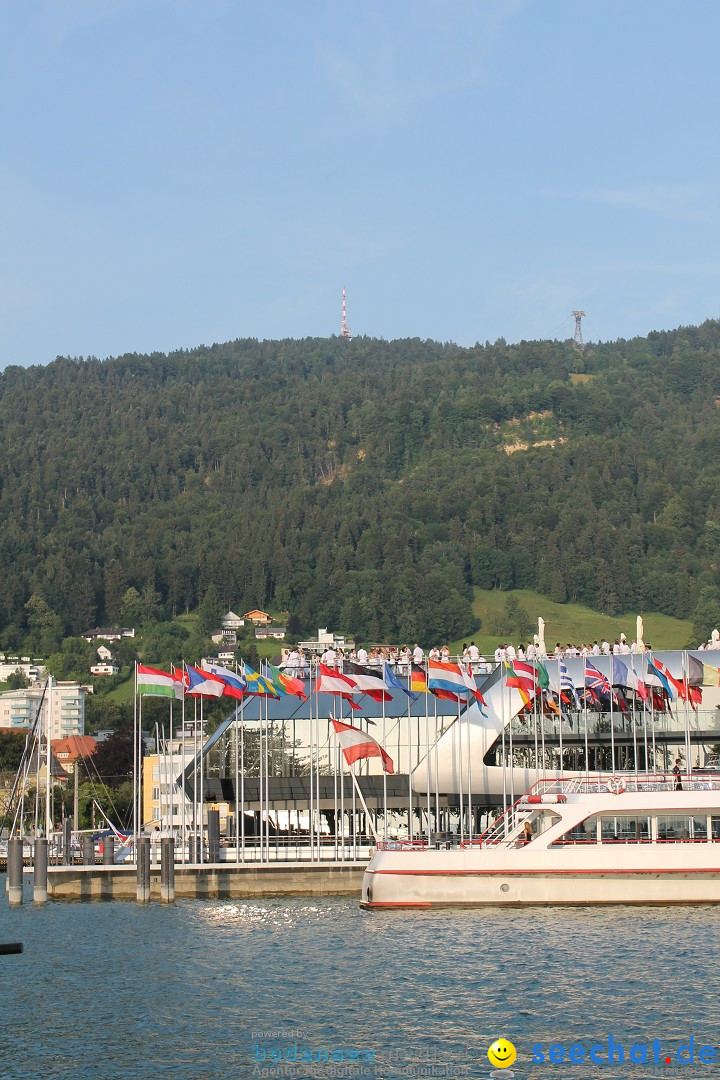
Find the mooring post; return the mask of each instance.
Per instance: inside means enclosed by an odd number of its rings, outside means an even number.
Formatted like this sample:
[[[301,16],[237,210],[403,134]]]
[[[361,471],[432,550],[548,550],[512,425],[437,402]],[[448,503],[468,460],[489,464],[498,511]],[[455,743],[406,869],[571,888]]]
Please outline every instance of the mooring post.
[[[46,903],[48,896],[47,888],[48,876],[48,839],[44,838],[36,838],[34,845],[33,899],[35,903]]]
[[[163,837],[161,840],[161,901],[168,903],[173,903],[175,898],[174,855],[174,850],[175,842],[173,837]]]
[[[94,865],[95,859],[94,841],[92,836],[84,836],[82,842],[82,860],[84,865]]]
[[[208,855],[208,863],[215,864],[220,861],[220,826],[219,821],[220,817],[219,810],[208,810],[207,815]]]
[[[115,843],[115,838],[112,834],[103,838],[103,852],[102,861],[104,865],[114,865]]]
[[[73,861],[72,848],[72,820],[68,817],[63,818],[63,861],[64,865],[71,865]]]
[[[137,902],[142,903],[148,902],[150,898],[150,838],[142,835],[137,842],[137,887],[136,896]]]
[[[23,839],[19,837],[12,837],[8,842],[7,870],[8,890],[8,902],[14,906],[22,904],[23,900]]]

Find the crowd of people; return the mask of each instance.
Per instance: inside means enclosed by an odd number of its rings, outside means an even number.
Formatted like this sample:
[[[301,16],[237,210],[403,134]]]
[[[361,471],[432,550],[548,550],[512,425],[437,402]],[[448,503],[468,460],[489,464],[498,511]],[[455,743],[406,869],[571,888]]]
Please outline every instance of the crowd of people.
[[[624,633],[611,644],[607,638],[589,644],[557,643],[550,652],[537,637],[526,644],[502,643],[495,650],[493,660],[486,659],[474,641],[463,645],[461,653],[452,656],[447,645],[433,647],[426,653],[417,642],[412,649],[408,645],[372,647],[368,650],[362,645],[348,651],[329,645],[319,657],[320,663],[342,672],[345,661],[381,671],[385,661],[399,674],[409,675],[412,665],[423,666],[427,661],[460,663],[476,674],[489,673],[495,664],[503,662],[545,660],[615,655],[619,656],[652,652],[652,644],[633,640],[629,644]],[[309,659],[302,648],[294,647],[288,651],[280,666],[290,674],[303,679],[309,675]],[[717,642],[712,638],[708,643],[698,645],[699,650],[717,648]]]
[[[367,649],[362,645],[348,651],[329,645],[319,656],[319,663],[342,672],[345,661],[358,664],[363,667],[374,668],[381,672],[385,661],[399,674],[409,674],[412,665],[421,666],[428,660],[435,662],[459,662],[470,663],[474,672],[490,671],[493,665],[484,658],[474,641],[464,647],[461,656],[452,656],[447,645],[432,647],[427,654],[417,642],[412,649],[408,644],[399,648],[394,646],[380,646]],[[280,666],[285,670],[300,677],[306,677],[309,669],[309,659],[302,648],[296,647],[289,650]]]
[[[531,661],[535,660],[558,659],[607,655],[623,655],[650,652],[652,648],[649,643],[638,644],[634,639],[629,645],[625,634],[621,634],[612,644],[604,637],[599,643],[596,639],[591,645],[583,643],[579,646],[568,642],[563,646],[559,641],[550,652],[537,638],[526,645],[501,644],[495,651],[494,657],[496,662],[519,660]]]

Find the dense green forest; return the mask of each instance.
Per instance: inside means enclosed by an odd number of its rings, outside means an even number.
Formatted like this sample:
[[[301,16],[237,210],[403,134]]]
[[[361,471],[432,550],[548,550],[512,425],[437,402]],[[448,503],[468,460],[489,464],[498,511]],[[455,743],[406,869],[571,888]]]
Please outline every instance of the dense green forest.
[[[720,321],[577,350],[561,341],[484,344],[468,349],[421,340],[317,339],[260,342],[248,339],[164,355],[128,355],[110,360],[59,358],[46,367],[8,367],[0,377],[0,643],[42,655],[53,651],[62,639],[102,622],[151,622],[219,601],[240,611],[256,606],[288,611],[297,632],[328,625],[373,640],[437,641],[456,638],[478,624],[471,611],[471,588],[536,588],[556,601],[577,600],[604,612],[652,610],[694,619],[703,630],[720,621],[720,590],[716,563],[720,530]]]

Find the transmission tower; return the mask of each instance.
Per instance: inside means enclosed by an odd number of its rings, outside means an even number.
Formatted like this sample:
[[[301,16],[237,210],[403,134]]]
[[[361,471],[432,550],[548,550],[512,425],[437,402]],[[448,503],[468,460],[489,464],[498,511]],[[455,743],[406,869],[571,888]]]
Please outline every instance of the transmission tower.
[[[343,287],[342,294],[342,312],[341,335],[344,338],[350,340],[352,335],[350,328],[347,322],[346,297],[346,292],[345,287]]]
[[[587,314],[583,311],[575,310],[571,313],[575,318],[575,330],[573,339],[575,348],[581,351],[584,349],[584,345],[582,333],[581,320]]]

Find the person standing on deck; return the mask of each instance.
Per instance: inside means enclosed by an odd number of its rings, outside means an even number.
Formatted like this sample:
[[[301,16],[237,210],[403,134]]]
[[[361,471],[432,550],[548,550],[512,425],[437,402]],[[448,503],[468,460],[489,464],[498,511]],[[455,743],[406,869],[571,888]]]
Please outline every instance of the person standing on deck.
[[[682,776],[681,763],[679,758],[677,758],[672,771],[675,779],[675,791],[683,790],[682,781]]]

